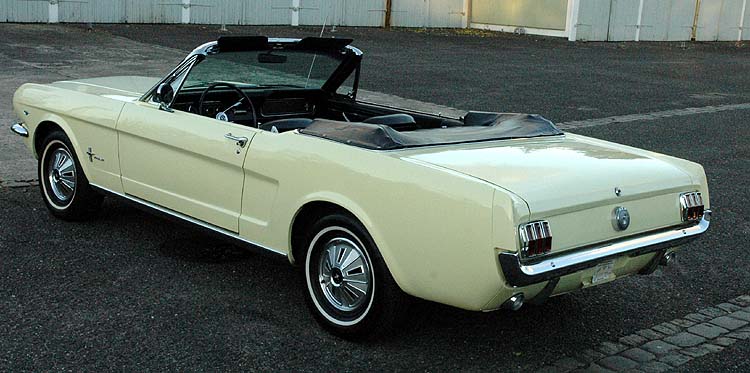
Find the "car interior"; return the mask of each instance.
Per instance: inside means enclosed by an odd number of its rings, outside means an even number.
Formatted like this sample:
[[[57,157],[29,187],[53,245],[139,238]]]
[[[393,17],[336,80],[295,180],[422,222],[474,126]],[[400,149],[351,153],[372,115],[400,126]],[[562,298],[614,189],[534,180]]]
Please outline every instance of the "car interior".
[[[371,149],[386,149],[527,137],[550,136],[562,134],[551,122],[537,115],[482,112],[470,111],[460,118],[451,118],[356,100],[361,52],[348,46],[351,39],[306,38],[295,41],[270,39],[263,37],[222,37],[203,54],[188,59],[160,84],[152,96],[163,104],[168,102],[168,110],[178,110],[220,120],[257,128],[274,133],[296,132]],[[344,82],[353,79],[351,91],[347,94],[338,93]],[[243,82],[223,80],[232,77]]]
[[[347,122],[385,125],[397,131],[411,131],[430,128],[444,128],[450,126],[462,126],[464,122],[454,119],[441,117],[355,101],[345,96],[336,97],[319,89],[290,88],[286,89],[256,89],[246,90],[224,83],[208,90],[181,90],[170,107],[174,109],[214,118],[221,113],[225,113],[228,121],[279,133],[307,128],[316,118]]]
[[[258,89],[243,90],[231,84],[220,82],[211,84],[208,89],[192,90],[181,90],[173,102],[172,108],[277,133],[296,131],[305,134],[370,149],[389,150],[411,147],[557,135],[563,134],[551,122],[537,115],[469,111],[461,118],[449,118],[354,100],[347,96],[327,93],[319,89],[288,88]]]

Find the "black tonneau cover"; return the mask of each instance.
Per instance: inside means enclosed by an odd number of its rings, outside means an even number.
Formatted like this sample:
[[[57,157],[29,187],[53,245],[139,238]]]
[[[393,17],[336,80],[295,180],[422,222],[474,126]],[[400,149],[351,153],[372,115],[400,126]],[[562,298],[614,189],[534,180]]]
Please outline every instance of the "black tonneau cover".
[[[423,146],[450,144],[532,137],[561,135],[562,133],[552,122],[538,115],[507,113],[491,113],[469,112],[464,119],[464,125],[430,129],[425,129],[403,132],[399,132],[387,126],[356,122],[344,122],[321,119],[317,119],[305,129],[300,130],[301,133],[369,149],[384,150],[390,150]]]

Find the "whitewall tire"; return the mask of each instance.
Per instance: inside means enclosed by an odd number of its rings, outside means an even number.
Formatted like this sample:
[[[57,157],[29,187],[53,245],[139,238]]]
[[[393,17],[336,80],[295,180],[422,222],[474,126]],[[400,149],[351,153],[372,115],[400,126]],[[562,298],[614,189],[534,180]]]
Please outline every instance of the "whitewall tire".
[[[303,271],[308,305],[318,322],[327,330],[342,337],[353,338],[371,337],[383,334],[397,326],[403,316],[408,297],[400,289],[390,274],[374,242],[361,224],[349,214],[341,213],[323,217],[312,226],[308,233],[305,243],[306,252]]]

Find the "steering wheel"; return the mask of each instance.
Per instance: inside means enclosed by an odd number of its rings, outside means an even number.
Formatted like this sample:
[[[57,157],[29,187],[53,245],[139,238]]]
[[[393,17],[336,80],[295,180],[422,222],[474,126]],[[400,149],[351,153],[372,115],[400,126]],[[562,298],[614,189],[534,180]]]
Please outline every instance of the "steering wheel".
[[[243,101],[251,113],[252,123],[251,121],[253,127],[257,127],[258,124],[256,112],[252,101],[247,94],[234,84],[226,82],[215,82],[208,85],[201,94],[198,104],[198,111],[199,115],[203,115],[203,111],[204,101],[209,91],[218,87],[225,86],[233,89],[239,94],[240,100],[217,114],[215,119],[229,122],[231,121],[230,114],[234,116],[235,109],[239,106],[243,105]]]

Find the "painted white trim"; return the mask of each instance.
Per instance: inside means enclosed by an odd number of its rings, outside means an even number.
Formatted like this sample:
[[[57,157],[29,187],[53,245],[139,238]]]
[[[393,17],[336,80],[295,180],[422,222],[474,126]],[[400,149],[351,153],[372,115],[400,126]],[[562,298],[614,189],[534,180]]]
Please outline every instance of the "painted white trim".
[[[181,13],[181,23],[184,24],[188,24],[190,23],[191,15],[191,0],[182,0]]]
[[[48,10],[48,22],[51,23],[58,23],[59,21],[59,4],[56,0],[55,2],[50,1],[49,3]]]
[[[639,7],[637,20],[636,25],[635,39],[633,39],[637,42],[640,41],[640,34],[642,25],[642,21],[644,4],[644,0],[640,0],[639,3]]]
[[[470,22],[469,18],[470,12],[470,6],[471,0],[463,0],[462,12],[462,20],[461,27],[464,28],[468,28]]]
[[[569,41],[577,41],[577,31],[579,20],[580,4],[580,0],[568,0],[568,4],[566,22],[566,31]]]
[[[743,40],[744,22],[745,15],[747,8],[747,0],[743,0],[742,6],[740,14],[739,24],[738,37],[738,41],[742,41]]]
[[[519,26],[493,25],[489,24],[477,23],[470,23],[471,28],[487,30],[513,33],[517,28],[523,28],[527,34],[546,36],[561,37],[567,37],[568,35],[565,30],[556,30],[535,28],[531,28]]]
[[[291,26],[299,26],[299,16],[300,4],[300,0],[292,0],[291,12]]]

